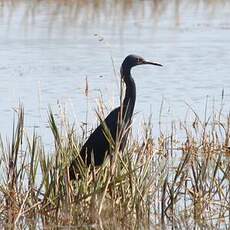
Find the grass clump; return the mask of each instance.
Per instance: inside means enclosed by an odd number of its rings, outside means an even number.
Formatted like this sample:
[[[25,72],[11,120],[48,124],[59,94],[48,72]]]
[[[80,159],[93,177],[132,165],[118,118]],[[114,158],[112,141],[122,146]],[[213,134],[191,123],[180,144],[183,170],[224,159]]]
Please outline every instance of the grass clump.
[[[49,117],[50,128],[53,134],[55,147],[53,153],[47,153],[40,137],[35,134],[28,136],[24,127],[24,115],[22,107],[18,113],[18,120],[12,136],[10,143],[0,142],[0,169],[1,173],[0,184],[0,218],[2,226],[19,228],[30,227],[40,227],[69,226],[83,228],[112,229],[119,228],[128,229],[151,228],[160,228],[167,226],[182,228],[190,228],[196,226],[203,228],[223,228],[229,226],[230,195],[229,132],[230,117],[222,122],[213,115],[213,119],[205,123],[195,119],[196,123],[181,123],[178,129],[183,135],[179,141],[176,137],[175,129],[169,134],[162,133],[158,138],[153,138],[152,131],[152,126],[149,121],[144,125],[143,136],[142,140],[137,140],[131,136],[123,153],[115,149],[113,157],[109,157],[100,168],[86,168],[79,158],[78,166],[81,179],[74,182],[69,179],[68,168],[72,160],[78,156],[82,143],[82,137],[76,135],[76,131],[73,127],[66,129],[64,135],[50,110]]]

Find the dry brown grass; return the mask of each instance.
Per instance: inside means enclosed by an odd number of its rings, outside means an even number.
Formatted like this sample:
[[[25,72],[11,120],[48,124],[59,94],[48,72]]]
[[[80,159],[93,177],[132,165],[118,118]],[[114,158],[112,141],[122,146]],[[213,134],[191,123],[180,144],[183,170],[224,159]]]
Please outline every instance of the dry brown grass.
[[[126,19],[130,18],[136,21],[141,20],[146,17],[156,23],[160,22],[160,19],[164,20],[165,13],[170,12],[174,15],[174,23],[176,24],[180,23],[181,14],[189,10],[193,9],[194,13],[199,10],[210,13],[210,16],[215,15],[215,11],[229,6],[229,0],[194,0],[190,1],[182,0],[176,0],[172,1],[164,0],[137,1],[129,0],[115,0],[117,1],[97,0],[93,1],[89,0],[48,0],[44,1],[36,0],[29,1],[23,0],[0,0],[0,15],[4,18],[8,18],[9,25],[11,23],[11,19],[17,14],[17,21],[24,26],[29,26],[33,27],[38,20],[40,23],[46,22],[48,29],[52,30],[52,28],[56,22],[63,24],[64,29],[67,25],[80,26],[84,25],[85,28],[93,23],[99,24],[101,21],[111,23],[112,21],[113,28],[116,24],[120,29]]]
[[[113,229],[116,222],[116,228],[130,229],[141,228],[160,228],[167,226],[190,229],[196,226],[202,228],[229,228],[230,189],[229,137],[230,117],[220,121],[219,116],[214,116],[203,123],[196,117],[195,124],[181,123],[178,132],[185,132],[181,140],[176,139],[175,127],[172,133],[167,135],[163,133],[157,139],[152,137],[152,127],[150,122],[145,123],[143,139],[138,141],[130,137],[128,145],[123,154],[115,150],[115,157],[108,159],[102,167],[90,169],[79,163],[80,172],[82,179],[74,183],[69,180],[68,173],[68,167],[71,159],[77,155],[82,144],[81,137],[76,136],[74,127],[64,131],[67,135],[63,135],[50,111],[50,127],[54,136],[55,151],[51,154],[46,153],[40,137],[34,134],[30,138],[25,134],[23,125],[24,117],[22,108],[18,115],[18,122],[11,142],[7,144],[1,142],[0,153],[1,160],[0,203],[0,217],[2,226],[12,226],[16,228],[33,227],[38,226],[43,227],[65,226],[106,229]]]

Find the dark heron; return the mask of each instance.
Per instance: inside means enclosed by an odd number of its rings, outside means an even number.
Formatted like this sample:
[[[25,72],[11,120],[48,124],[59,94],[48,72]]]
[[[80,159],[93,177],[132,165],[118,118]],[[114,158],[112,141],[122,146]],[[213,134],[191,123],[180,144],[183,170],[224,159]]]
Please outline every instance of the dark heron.
[[[136,88],[135,83],[131,75],[131,68],[138,65],[149,64],[151,65],[162,66],[161,64],[144,60],[142,57],[135,55],[130,55],[125,58],[122,64],[120,69],[121,77],[124,82],[126,86],[125,96],[123,101],[120,106],[112,111],[105,119],[94,131],[89,137],[83,146],[80,152],[80,155],[84,163],[88,166],[91,164],[98,166],[102,164],[107,155],[111,153],[113,149],[111,147],[111,141],[108,140],[108,136],[112,137],[113,143],[120,142],[119,150],[121,151],[124,149],[127,139],[128,132],[131,122],[135,104],[136,96]],[[72,180],[76,179],[75,173],[77,170],[77,159],[73,160],[69,169],[70,179]],[[107,135],[109,131],[109,135]]]

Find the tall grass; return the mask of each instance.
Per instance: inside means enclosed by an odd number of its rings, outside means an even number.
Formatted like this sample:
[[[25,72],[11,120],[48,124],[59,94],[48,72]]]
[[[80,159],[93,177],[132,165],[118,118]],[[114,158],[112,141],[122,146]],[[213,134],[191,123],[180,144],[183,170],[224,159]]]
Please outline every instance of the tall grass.
[[[69,226],[82,228],[111,229],[128,229],[151,228],[158,229],[168,226],[190,229],[196,226],[203,228],[229,228],[230,192],[229,177],[230,173],[229,152],[230,118],[229,116],[222,121],[219,116],[213,115],[212,119],[202,122],[196,117],[194,123],[181,123],[177,130],[174,128],[170,134],[162,134],[157,138],[153,138],[151,121],[145,123],[143,131],[143,139],[137,140],[130,135],[125,151],[121,153],[115,148],[113,157],[108,158],[102,166],[98,168],[84,166],[80,158],[77,166],[81,179],[74,182],[69,180],[68,168],[72,159],[77,157],[82,143],[82,137],[76,134],[75,130],[70,124],[63,133],[50,109],[49,116],[49,122],[53,137],[55,149],[53,153],[47,153],[40,137],[35,133],[30,136],[25,132],[23,107],[17,114],[17,123],[13,128],[12,140],[8,143],[0,142],[0,170],[1,174],[0,185],[0,221],[2,227],[11,227],[15,228]],[[176,131],[184,133],[180,140],[177,139]]]
[[[185,12],[189,12],[191,9],[195,12],[203,11],[201,12],[208,13],[209,17],[215,17],[215,12],[229,6],[229,0],[194,0],[190,1],[182,0],[155,0],[145,1],[123,0],[110,0],[112,1],[100,0],[93,1],[87,0],[49,0],[45,1],[35,0],[28,1],[22,0],[14,0],[8,1],[4,0],[0,0],[1,17],[7,19],[9,25],[15,22],[13,18],[16,14],[16,22],[21,21],[23,28],[32,26],[33,27],[36,23],[47,22],[47,26],[49,30],[52,30],[56,23],[61,24],[63,28],[70,25],[73,26],[87,27],[93,23],[98,26],[102,22],[112,23],[113,29],[117,28],[119,29],[123,28],[124,21],[130,18],[136,21],[146,19],[156,24],[170,12],[172,13],[172,23],[176,25],[182,20],[182,16]]]

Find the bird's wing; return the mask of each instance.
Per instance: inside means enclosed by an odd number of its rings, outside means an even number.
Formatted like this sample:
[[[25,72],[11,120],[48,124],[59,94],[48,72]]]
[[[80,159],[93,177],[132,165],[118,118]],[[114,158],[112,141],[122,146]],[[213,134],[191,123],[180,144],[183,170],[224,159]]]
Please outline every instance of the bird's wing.
[[[83,146],[81,150],[80,154],[84,162],[87,155],[87,163],[88,165],[91,161],[91,153],[93,152],[95,156],[94,155],[95,164],[97,165],[102,163],[104,159],[105,155],[105,153],[109,151],[110,147],[110,142],[109,144],[110,137],[112,137],[114,142],[115,141],[117,129],[117,124],[120,108],[121,107],[119,107],[110,112],[109,114],[93,132],[89,137]],[[110,135],[108,135],[108,130],[109,132]]]
[[[118,119],[120,110],[120,107],[117,108],[110,112],[108,116],[106,117],[104,121],[105,121],[106,126],[109,130],[113,138],[115,139],[116,135],[117,127],[118,123]]]

